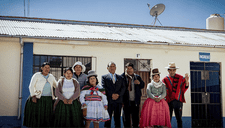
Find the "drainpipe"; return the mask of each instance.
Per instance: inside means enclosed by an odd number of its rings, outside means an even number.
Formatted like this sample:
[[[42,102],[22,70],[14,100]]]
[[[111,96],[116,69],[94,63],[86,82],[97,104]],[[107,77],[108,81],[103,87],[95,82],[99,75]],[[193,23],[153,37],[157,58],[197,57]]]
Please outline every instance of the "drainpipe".
[[[23,80],[22,82],[23,78],[23,50],[24,44],[22,40],[22,37],[19,37],[19,42],[21,46],[20,55],[20,73],[19,88],[19,100],[18,107],[19,105],[18,112],[18,118],[19,120],[21,116],[21,112],[22,98],[22,88]]]

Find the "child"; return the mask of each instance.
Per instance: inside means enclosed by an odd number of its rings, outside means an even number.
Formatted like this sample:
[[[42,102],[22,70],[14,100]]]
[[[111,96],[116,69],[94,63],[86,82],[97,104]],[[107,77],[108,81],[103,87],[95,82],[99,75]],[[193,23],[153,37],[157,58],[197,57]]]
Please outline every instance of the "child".
[[[82,105],[83,109],[87,108],[86,114],[84,114],[86,121],[86,128],[89,128],[91,122],[95,123],[94,124],[94,127],[97,128],[99,127],[99,123],[100,121],[103,122],[110,120],[108,112],[107,113],[108,102],[106,98],[105,91],[105,89],[99,85],[98,84],[97,74],[93,71],[92,70],[88,72],[88,77],[87,75],[88,80],[87,85],[83,87],[80,96],[80,101]]]

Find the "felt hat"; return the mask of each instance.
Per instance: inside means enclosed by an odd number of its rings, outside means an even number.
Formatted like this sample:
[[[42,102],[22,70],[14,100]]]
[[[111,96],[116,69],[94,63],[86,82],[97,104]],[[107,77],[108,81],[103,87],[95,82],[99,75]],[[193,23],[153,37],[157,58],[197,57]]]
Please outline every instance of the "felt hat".
[[[176,67],[175,63],[173,62],[169,62],[168,65],[169,66],[164,68],[171,69],[178,69],[180,67]]]
[[[97,75],[94,70],[92,70],[88,71],[87,79],[88,78],[92,76],[96,76],[97,78]]]
[[[159,68],[153,68],[152,71],[152,75],[154,75],[161,74],[158,69]]]

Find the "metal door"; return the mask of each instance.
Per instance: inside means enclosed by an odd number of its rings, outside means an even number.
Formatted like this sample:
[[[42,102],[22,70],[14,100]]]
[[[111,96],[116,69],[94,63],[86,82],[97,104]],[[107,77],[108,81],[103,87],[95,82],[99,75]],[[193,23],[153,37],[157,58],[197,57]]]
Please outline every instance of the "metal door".
[[[221,127],[223,126],[221,102],[221,94],[220,73],[220,63],[216,63],[196,62],[190,62],[191,79],[191,100],[192,120],[192,127]]]

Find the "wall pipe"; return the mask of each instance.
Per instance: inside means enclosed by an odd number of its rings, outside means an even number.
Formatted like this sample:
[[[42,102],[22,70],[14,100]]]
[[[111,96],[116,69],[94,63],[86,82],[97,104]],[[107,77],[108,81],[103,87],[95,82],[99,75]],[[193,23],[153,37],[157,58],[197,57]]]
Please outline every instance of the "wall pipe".
[[[19,37],[19,42],[21,46],[20,55],[20,73],[19,88],[19,99],[18,108],[19,106],[18,111],[18,118],[19,120],[21,116],[21,112],[22,100],[22,91],[23,77],[23,50],[24,44],[22,38],[23,37]]]

